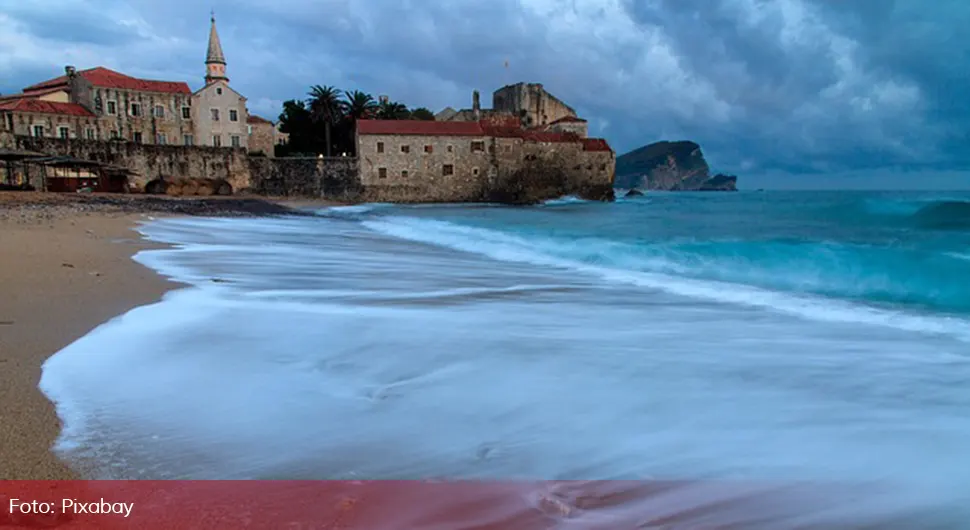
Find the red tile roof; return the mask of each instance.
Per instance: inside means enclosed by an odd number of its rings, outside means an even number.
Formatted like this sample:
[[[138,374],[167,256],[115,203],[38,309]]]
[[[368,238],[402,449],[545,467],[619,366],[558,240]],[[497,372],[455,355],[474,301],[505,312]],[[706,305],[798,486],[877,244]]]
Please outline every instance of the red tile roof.
[[[431,136],[486,136],[480,122],[474,122],[409,120],[357,120],[357,132],[362,135],[408,135]]]
[[[92,69],[79,71],[78,74],[95,86],[105,88],[139,91],[167,93],[191,94],[191,90],[185,82],[160,81],[139,79],[102,67],[97,67]],[[33,85],[24,89],[25,93],[61,87],[67,83],[66,75]]]
[[[65,115],[92,117],[95,115],[79,104],[46,101],[30,98],[20,98],[22,99],[0,101],[0,110]]]
[[[572,116],[567,116],[556,120],[550,123],[550,125],[561,123],[583,123],[587,122],[587,120]]]
[[[580,137],[576,133],[562,132],[553,132],[538,130],[527,130],[523,132],[523,138],[529,141],[547,143],[572,142],[576,142],[580,141]]]
[[[613,151],[605,139],[597,138],[582,138],[583,147],[584,151]]]
[[[272,122],[263,118],[259,116],[253,115],[250,114],[247,119],[247,123],[254,124],[268,124],[272,125]]]
[[[490,113],[485,115],[481,121],[483,126],[487,126],[507,128],[521,129],[522,127],[521,119],[513,115],[502,113]]]
[[[359,135],[416,135],[439,136],[484,136],[500,138],[519,138],[530,142],[553,143],[580,143],[584,151],[612,151],[606,140],[597,138],[582,138],[573,132],[553,132],[536,129],[523,129],[517,119],[509,120],[498,120],[491,119],[478,122],[468,122],[400,120],[358,120],[357,125]]]

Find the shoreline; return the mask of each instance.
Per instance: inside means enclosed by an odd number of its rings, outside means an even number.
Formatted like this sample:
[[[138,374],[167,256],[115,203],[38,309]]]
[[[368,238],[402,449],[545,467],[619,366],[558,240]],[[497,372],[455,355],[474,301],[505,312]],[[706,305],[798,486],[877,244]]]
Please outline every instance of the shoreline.
[[[0,192],[0,289],[4,294],[0,299],[0,426],[0,480],[65,480],[81,478],[50,450],[63,427],[54,406],[38,387],[43,365],[47,359],[100,325],[136,307],[158,302],[166,292],[186,286],[160,275],[131,258],[139,251],[167,247],[144,239],[136,229],[139,223],[153,218],[175,216],[255,216],[302,213],[279,201],[238,197],[191,199],[142,196],[61,194],[26,192]]]

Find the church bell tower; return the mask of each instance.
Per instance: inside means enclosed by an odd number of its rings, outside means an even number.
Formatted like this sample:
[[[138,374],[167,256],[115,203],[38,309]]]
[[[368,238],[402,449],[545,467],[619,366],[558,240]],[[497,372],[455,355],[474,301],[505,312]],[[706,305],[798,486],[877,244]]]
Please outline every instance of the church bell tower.
[[[226,74],[226,62],[216,28],[215,18],[213,13],[210,20],[211,22],[206,61],[206,75],[205,80],[207,85],[219,80],[228,81]]]

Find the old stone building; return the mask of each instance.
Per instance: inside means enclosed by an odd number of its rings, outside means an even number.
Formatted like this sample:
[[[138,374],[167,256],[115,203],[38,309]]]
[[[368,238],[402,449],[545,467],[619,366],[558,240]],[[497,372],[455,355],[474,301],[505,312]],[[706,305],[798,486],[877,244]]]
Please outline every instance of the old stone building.
[[[258,116],[250,114],[248,118],[248,148],[250,153],[255,154],[260,154],[271,157],[274,156],[276,145],[285,145],[288,140],[288,135],[280,131],[279,125]]]
[[[7,97],[0,101],[0,112],[7,114],[7,125],[15,134],[35,136],[72,138],[94,140],[124,140],[139,143],[181,143],[186,135],[192,135],[192,123],[188,110],[191,104],[191,93],[186,83],[137,79],[102,67],[79,71],[70,66],[65,68],[65,75],[25,88],[22,94]],[[81,121],[60,118],[85,116],[93,119]]]
[[[468,109],[456,110],[450,107],[444,109],[435,116],[437,121],[454,121],[473,122],[485,119],[503,119],[510,116],[519,119],[522,126],[526,128],[535,128],[555,132],[575,133],[583,137],[587,136],[586,120],[579,118],[575,110],[545,90],[542,84],[534,83],[519,83],[500,88],[493,93],[492,109],[481,108],[479,91],[473,91],[472,107]]]
[[[542,127],[553,123],[564,118],[574,118],[578,117],[574,109],[573,109],[545,90],[542,84],[534,83],[519,83],[496,90],[493,94],[493,111],[516,115],[522,119],[524,127]]]
[[[199,145],[219,147],[247,147],[248,135],[246,99],[230,87],[226,75],[226,62],[213,18],[211,22],[206,63],[205,86],[193,93],[186,82],[139,79],[104,67],[97,67],[79,71],[71,66],[65,67],[65,75],[35,84],[24,89],[22,93],[0,98],[0,128],[18,135],[91,140],[111,140],[160,145]]]
[[[67,102],[18,98],[16,99],[0,99],[0,131],[5,131],[22,136],[77,138],[96,136],[99,123],[96,115],[83,106]]]
[[[584,138],[574,133],[523,128],[517,117],[494,114],[478,121],[362,120],[358,122],[357,135],[360,181],[364,188],[373,191],[373,200],[469,201],[494,199],[489,189],[513,189],[516,181],[541,182],[571,190],[589,190],[589,196],[612,195],[612,182],[615,170],[615,155],[605,140]]]
[[[193,116],[198,144],[215,147],[248,147],[248,112],[246,106],[246,98],[230,87],[226,71],[226,61],[213,17],[211,21],[206,61],[205,85],[193,94]]]

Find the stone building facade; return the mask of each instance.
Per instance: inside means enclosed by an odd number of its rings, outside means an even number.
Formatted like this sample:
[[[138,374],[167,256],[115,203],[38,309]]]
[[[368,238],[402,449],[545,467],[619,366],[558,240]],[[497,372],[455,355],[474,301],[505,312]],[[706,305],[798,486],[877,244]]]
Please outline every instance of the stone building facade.
[[[205,85],[193,94],[193,116],[199,145],[219,147],[248,148],[248,112],[246,106],[246,98],[231,88],[226,73],[226,61],[216,27],[215,19],[211,18],[206,62]]]
[[[412,202],[490,201],[517,202],[515,197],[496,197],[497,189],[506,194],[522,185],[533,189],[523,190],[526,195],[555,197],[561,191],[575,192],[594,198],[612,197],[612,184],[615,172],[615,154],[605,140],[584,138],[576,134],[523,128],[516,117],[493,116],[477,121],[362,120],[358,122],[357,143],[361,184],[371,200]],[[549,187],[548,193],[535,188]]]
[[[518,83],[500,88],[493,93],[493,110],[497,112],[509,113],[520,117],[525,127],[540,127],[548,125],[564,118],[578,117],[576,111],[545,90],[542,84],[536,83]]]
[[[473,92],[471,109],[456,110],[449,107],[436,114],[436,121],[452,121],[475,122],[481,120],[500,119],[511,116],[519,119],[522,127],[548,130],[552,132],[569,132],[585,137],[587,133],[585,120],[579,118],[575,110],[545,90],[542,84],[534,83],[519,83],[500,88],[493,93],[492,109],[481,109],[480,96],[477,90]]]
[[[258,155],[264,155],[270,157],[274,156],[276,145],[284,145],[288,139],[288,135],[279,131],[279,125],[258,116],[250,115],[248,119],[248,148],[250,153]]]
[[[574,134],[583,138],[588,137],[588,125],[587,120],[573,116],[566,116],[556,120],[541,128],[550,132]]]
[[[6,97],[0,100],[0,114],[6,115],[7,127],[16,134],[32,136],[55,137],[95,140],[123,140],[138,143],[179,144],[194,130],[188,110],[191,105],[191,91],[186,83],[144,80],[135,78],[101,67],[78,72],[72,67],[67,67],[63,76],[25,88],[22,94]],[[64,117],[91,117],[81,123],[75,120],[65,131]]]
[[[142,191],[148,182],[160,178],[168,180],[185,179],[225,179],[236,192],[251,187],[250,158],[243,149],[216,148],[197,146],[138,144],[132,142],[96,141],[15,135],[0,132],[0,149],[35,151],[52,156],[67,156],[127,168],[133,172],[128,181],[131,191]]]
[[[248,144],[248,112],[245,98],[230,87],[226,72],[226,62],[213,18],[210,27],[204,86],[193,93],[186,82],[148,80],[134,77],[102,67],[78,71],[72,66],[65,67],[65,75],[27,87],[19,94],[0,98],[0,128],[18,135],[102,141],[106,140],[159,145],[191,145],[246,148]]]

